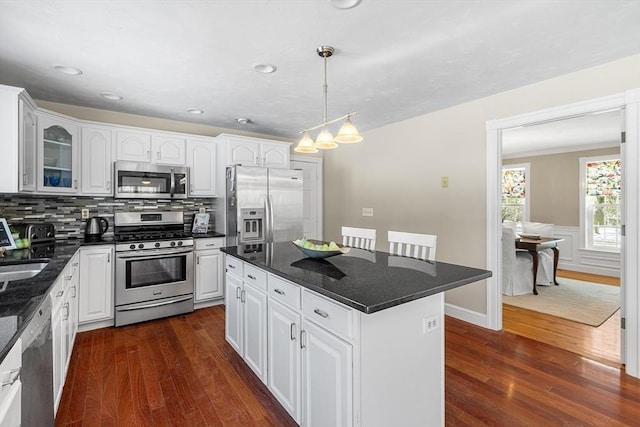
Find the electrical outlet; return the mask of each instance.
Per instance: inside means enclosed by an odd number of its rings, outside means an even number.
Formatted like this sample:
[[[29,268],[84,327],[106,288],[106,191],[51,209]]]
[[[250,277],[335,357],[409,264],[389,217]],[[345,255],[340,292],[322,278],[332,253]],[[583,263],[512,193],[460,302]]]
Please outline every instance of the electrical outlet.
[[[435,316],[425,317],[423,319],[423,334],[436,330],[439,326],[438,315],[433,315]]]
[[[206,208],[202,207],[199,208],[199,213],[206,213]]]
[[[448,187],[448,182],[449,184],[448,177],[449,176],[442,176],[441,181],[441,187],[446,188]]]
[[[84,219],[88,219],[89,217],[89,209],[83,208],[85,209],[81,209],[81,218]]]
[[[373,217],[373,208],[362,208],[362,216],[366,216]]]

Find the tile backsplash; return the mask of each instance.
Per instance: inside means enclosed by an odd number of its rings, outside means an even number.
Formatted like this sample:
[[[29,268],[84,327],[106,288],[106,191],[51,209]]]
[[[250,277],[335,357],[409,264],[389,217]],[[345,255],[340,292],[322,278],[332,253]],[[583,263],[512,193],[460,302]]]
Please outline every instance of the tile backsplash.
[[[81,218],[82,209],[89,209],[89,217],[98,216],[106,218],[109,223],[109,228],[104,236],[113,236],[113,217],[115,212],[132,211],[149,211],[180,210],[184,211],[185,229],[190,230],[194,214],[198,212],[200,208],[205,208],[206,212],[211,214],[210,230],[217,230],[214,223],[216,204],[216,199],[207,198],[197,199],[163,200],[147,199],[117,199],[109,197],[60,196],[13,194],[0,194],[0,216],[6,219],[9,224],[18,223],[54,223],[57,239],[83,238],[86,220]]]

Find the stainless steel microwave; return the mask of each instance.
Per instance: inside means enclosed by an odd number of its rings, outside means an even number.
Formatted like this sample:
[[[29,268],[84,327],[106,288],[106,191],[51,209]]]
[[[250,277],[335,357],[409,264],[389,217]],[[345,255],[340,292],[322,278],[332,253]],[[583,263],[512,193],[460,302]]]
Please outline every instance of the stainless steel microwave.
[[[189,185],[189,168],[182,166],[160,165],[136,162],[122,161],[117,161],[115,164],[115,198],[126,198],[183,199],[187,198]]]

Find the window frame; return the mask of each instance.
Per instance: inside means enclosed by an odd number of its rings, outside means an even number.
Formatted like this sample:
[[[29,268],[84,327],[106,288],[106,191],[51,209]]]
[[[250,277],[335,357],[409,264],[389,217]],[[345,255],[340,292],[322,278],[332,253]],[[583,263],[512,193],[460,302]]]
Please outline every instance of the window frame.
[[[620,253],[622,245],[622,235],[619,242],[620,246],[616,248],[601,246],[595,246],[589,243],[593,238],[587,239],[587,227],[586,184],[586,164],[590,162],[609,161],[622,161],[622,153],[616,154],[612,154],[595,156],[579,157],[579,184],[580,198],[579,202],[580,206],[580,242],[581,248],[585,250],[616,253]],[[620,222],[622,226],[623,207],[621,199],[620,204]],[[621,180],[623,174],[621,172]]]
[[[521,229],[522,223],[523,222],[528,222],[530,215],[530,204],[531,193],[530,189],[531,185],[531,162],[524,162],[526,163],[502,164],[500,177],[502,182],[502,176],[505,170],[518,169],[524,169],[525,173],[525,201],[524,205],[522,222],[520,223],[516,223],[518,230]],[[502,190],[502,184],[501,185],[501,192]],[[501,204],[501,210],[503,205]]]

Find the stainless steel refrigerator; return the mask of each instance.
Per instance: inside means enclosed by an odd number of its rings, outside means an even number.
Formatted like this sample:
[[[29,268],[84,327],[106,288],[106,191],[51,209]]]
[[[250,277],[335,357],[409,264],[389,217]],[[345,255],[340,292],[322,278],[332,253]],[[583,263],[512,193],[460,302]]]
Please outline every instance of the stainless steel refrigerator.
[[[226,226],[227,246],[234,246],[240,244],[254,244],[287,241],[303,238],[303,175],[301,170],[275,169],[241,166],[232,166],[226,168]]]

